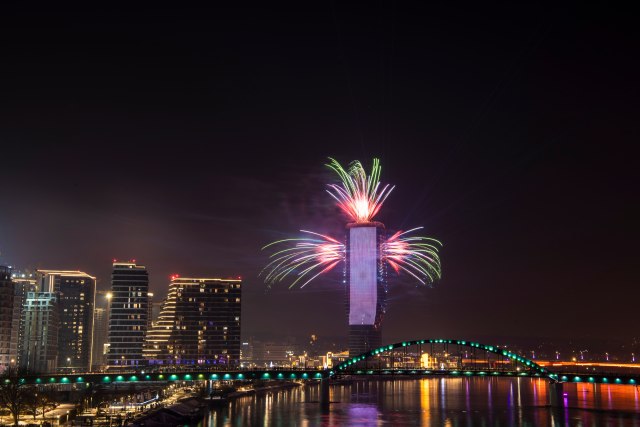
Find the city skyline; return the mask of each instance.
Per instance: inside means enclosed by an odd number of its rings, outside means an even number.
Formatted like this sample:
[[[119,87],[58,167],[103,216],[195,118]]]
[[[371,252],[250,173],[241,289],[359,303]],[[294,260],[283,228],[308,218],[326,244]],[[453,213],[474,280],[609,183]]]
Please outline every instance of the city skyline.
[[[636,15],[620,4],[558,4],[348,0],[340,2],[235,2],[126,4],[11,3],[0,19],[0,425],[182,426],[187,425],[536,425],[619,425],[640,422],[640,290],[637,267],[640,251],[640,169],[636,152],[640,133],[640,64]]]
[[[387,11],[342,4],[335,10],[298,11],[303,15],[289,21],[290,11],[264,7],[185,10],[177,16],[162,9],[131,9],[125,20],[115,10],[76,19],[73,9],[15,10],[15,19],[0,29],[10,43],[1,79],[0,128],[4,196],[0,216],[0,263],[31,270],[52,268],[85,271],[97,278],[97,289],[109,289],[111,260],[138,260],[149,268],[150,289],[158,299],[165,295],[172,274],[206,277],[243,277],[243,335],[252,336],[276,331],[286,336],[347,336],[339,271],[298,290],[266,289],[258,275],[268,256],[259,249],[302,228],[340,236],[344,219],[323,192],[331,174],[321,166],[329,155],[344,163],[378,157],[384,166],[384,181],[395,183],[394,200],[379,218],[392,231],[419,223],[442,242],[443,277],[433,289],[418,288],[408,281],[391,285],[383,342],[423,336],[473,337],[510,336],[616,338],[628,341],[638,336],[637,301],[640,297],[635,270],[638,236],[637,169],[632,147],[637,137],[635,118],[637,96],[635,42],[622,25],[611,25],[585,11],[562,10],[553,15],[515,5],[509,10],[498,8],[479,21],[474,13],[415,5]],[[368,14],[393,17],[393,25],[381,25]]]

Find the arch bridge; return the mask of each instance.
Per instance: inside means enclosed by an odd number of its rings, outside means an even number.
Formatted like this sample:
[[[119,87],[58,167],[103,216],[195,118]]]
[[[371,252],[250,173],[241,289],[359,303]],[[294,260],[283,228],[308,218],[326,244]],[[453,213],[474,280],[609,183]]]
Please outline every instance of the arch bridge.
[[[380,347],[348,359],[333,368],[330,376],[387,375],[419,376],[517,376],[545,378],[554,383],[570,382],[577,383],[625,384],[636,386],[640,384],[640,374],[623,374],[619,372],[599,373],[558,373],[550,371],[533,360],[498,346],[463,340],[441,339],[425,339],[400,342]]]
[[[446,339],[426,339],[422,340],[405,341],[383,346],[350,358],[332,368],[321,370],[309,368],[259,369],[188,367],[148,371],[143,370],[126,372],[23,375],[19,379],[21,383],[42,385],[49,384],[107,384],[153,382],[199,381],[286,380],[322,380],[330,378],[350,376],[518,376],[545,378],[552,382],[587,382],[637,385],[640,381],[640,376],[592,374],[593,375],[556,374],[532,360],[501,347],[470,341]]]
[[[334,376],[353,375],[429,375],[527,376],[547,378],[552,381],[557,381],[557,376],[533,360],[494,345],[487,345],[471,341],[444,339],[425,339],[419,340],[405,341],[383,346],[351,358],[336,366],[332,370]]]

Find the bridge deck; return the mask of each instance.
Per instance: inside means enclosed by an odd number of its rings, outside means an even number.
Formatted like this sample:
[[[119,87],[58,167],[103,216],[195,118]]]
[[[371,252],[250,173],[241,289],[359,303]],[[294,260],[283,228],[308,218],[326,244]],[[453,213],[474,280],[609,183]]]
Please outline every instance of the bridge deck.
[[[221,381],[246,380],[319,380],[336,376],[335,372],[328,370],[232,370],[228,371],[194,371],[155,373],[132,372],[112,373],[83,373],[73,374],[27,375],[20,378],[21,383],[32,384],[81,384],[85,383],[96,384],[126,383],[135,382],[165,382],[205,380]],[[340,377],[351,376],[362,377],[366,376],[377,377],[383,376],[408,377],[440,377],[444,376],[459,377],[527,377],[549,379],[546,375],[530,371],[451,370],[406,369],[362,369],[341,371],[337,373]],[[640,384],[640,377],[633,375],[599,374],[585,375],[581,373],[573,374],[566,373],[557,375],[552,373],[554,379],[560,382],[575,382],[636,385]]]

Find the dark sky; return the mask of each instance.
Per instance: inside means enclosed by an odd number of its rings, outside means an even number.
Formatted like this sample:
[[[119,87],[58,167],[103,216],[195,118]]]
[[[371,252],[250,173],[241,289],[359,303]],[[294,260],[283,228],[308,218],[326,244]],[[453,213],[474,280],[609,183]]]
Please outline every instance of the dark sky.
[[[384,324],[385,342],[402,338],[499,336],[629,338],[640,335],[638,162],[639,68],[637,25],[626,11],[580,8],[546,9],[532,4],[471,7],[383,1],[249,5],[205,9],[80,7],[43,9],[30,4],[3,12],[0,24],[0,262],[22,267],[81,269],[98,276],[100,288],[108,288],[111,258],[138,260],[149,268],[153,291],[164,294],[170,274],[244,277],[243,334],[346,335],[346,315],[338,273],[318,280],[302,290],[288,291],[284,285],[267,292],[257,275],[267,259],[260,246],[304,228],[341,236],[345,222],[324,190],[333,178],[323,165],[328,155],[343,161],[382,159],[382,181],[397,185],[378,218],[392,231],[424,224],[426,233],[443,241],[443,279],[429,290],[402,279],[391,282],[389,309]]]

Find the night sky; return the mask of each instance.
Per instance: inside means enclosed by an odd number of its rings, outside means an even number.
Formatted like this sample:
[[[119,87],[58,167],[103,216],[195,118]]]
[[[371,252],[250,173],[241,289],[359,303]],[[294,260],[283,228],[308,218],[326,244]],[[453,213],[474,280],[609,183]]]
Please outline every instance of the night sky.
[[[251,7],[198,9],[122,8],[83,6],[64,9],[57,3],[45,9],[29,4],[3,12],[0,24],[0,262],[23,268],[80,269],[98,276],[98,288],[109,288],[111,259],[135,259],[149,268],[152,291],[166,293],[170,274],[243,277],[243,335],[347,336],[346,315],[339,271],[296,291],[284,285],[268,291],[258,275],[268,256],[259,249],[266,243],[308,229],[343,237],[345,221],[324,189],[334,178],[324,166],[328,155],[341,161],[382,159],[382,182],[397,185],[378,217],[390,231],[424,225],[426,234],[442,240],[443,279],[432,288],[418,287],[403,276],[391,282],[383,341],[429,337],[464,338],[483,337],[630,338],[640,336],[638,158],[633,151],[639,140],[640,94],[637,25],[626,11],[483,4],[481,8],[383,1],[358,3],[328,2]]]

